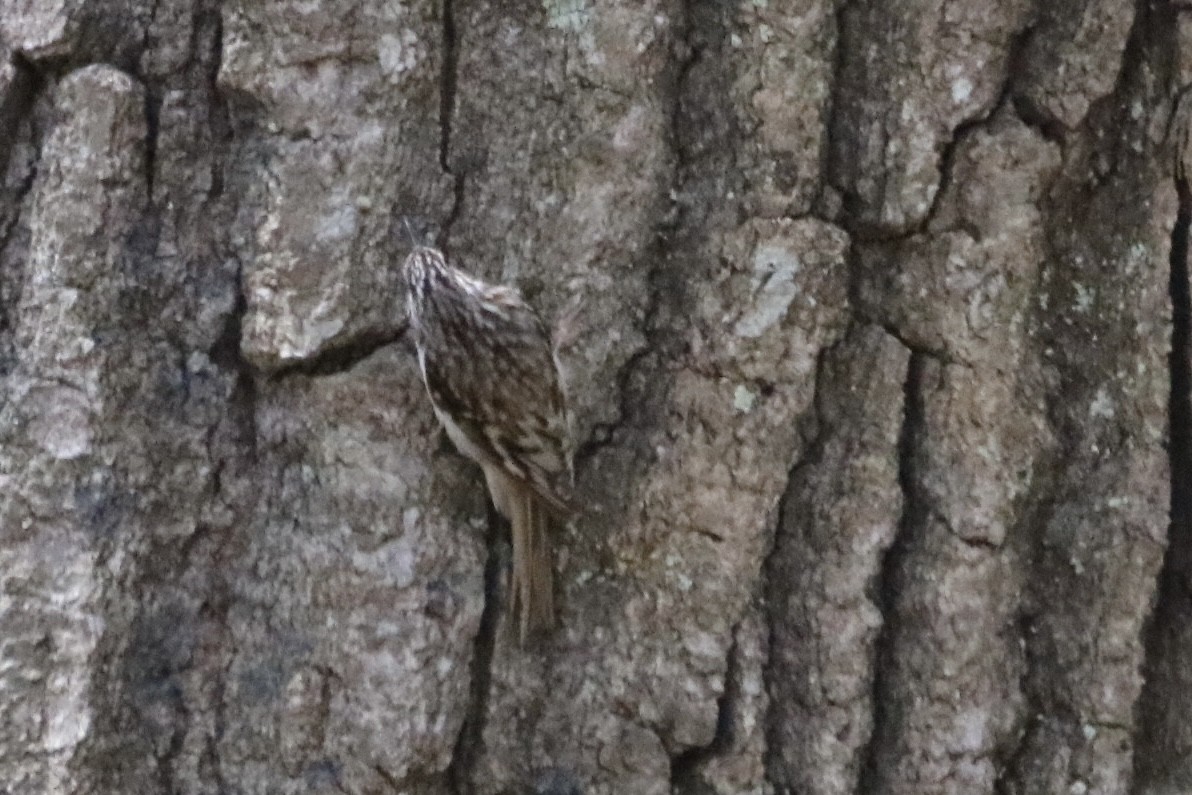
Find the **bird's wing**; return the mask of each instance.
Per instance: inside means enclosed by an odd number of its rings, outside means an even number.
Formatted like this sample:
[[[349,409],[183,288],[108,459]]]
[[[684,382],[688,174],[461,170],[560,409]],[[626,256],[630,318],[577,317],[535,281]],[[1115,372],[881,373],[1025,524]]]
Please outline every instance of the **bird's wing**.
[[[513,476],[527,483],[559,512],[571,513],[570,444],[565,403],[550,347],[549,336],[539,318],[514,289],[485,286],[485,322],[479,334],[470,334],[468,346],[452,345],[423,361],[424,377],[434,406],[449,415],[474,449]]]

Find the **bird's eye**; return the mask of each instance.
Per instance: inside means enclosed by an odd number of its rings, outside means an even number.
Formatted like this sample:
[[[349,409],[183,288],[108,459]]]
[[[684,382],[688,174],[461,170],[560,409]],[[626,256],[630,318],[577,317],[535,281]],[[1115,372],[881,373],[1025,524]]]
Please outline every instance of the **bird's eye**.
[[[533,276],[527,278],[519,284],[523,296],[528,300],[533,301],[545,291],[545,283],[538,277]]]

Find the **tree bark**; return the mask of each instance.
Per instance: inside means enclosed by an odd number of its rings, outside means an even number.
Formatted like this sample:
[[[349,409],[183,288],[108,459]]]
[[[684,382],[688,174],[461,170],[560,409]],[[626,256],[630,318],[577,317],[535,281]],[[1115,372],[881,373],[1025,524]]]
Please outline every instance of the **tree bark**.
[[[403,0],[0,0],[0,793],[408,793],[420,795],[797,793],[801,795],[1180,793],[1192,791],[1192,374],[1188,259],[1192,112],[1179,99],[1192,80],[1192,19],[1185,4],[1160,0]],[[479,471],[444,441],[424,393],[403,317],[404,217],[477,276],[519,286],[546,318],[568,318],[560,360],[576,422],[578,516],[556,532],[559,629],[522,648],[508,618],[508,529],[487,503]]]

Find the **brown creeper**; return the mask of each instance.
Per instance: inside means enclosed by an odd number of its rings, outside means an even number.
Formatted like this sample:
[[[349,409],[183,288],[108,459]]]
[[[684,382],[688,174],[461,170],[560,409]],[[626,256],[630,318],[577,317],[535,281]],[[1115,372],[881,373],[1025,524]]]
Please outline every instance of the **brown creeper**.
[[[513,554],[511,593],[522,641],[530,633],[553,625],[553,565],[548,533],[550,514],[569,514],[571,486],[571,449],[567,412],[548,332],[540,319],[516,289],[488,284],[449,265],[438,250],[419,245],[408,255],[403,268],[407,290],[407,309],[423,378],[435,412],[458,450],[481,465],[495,508],[511,522]]]

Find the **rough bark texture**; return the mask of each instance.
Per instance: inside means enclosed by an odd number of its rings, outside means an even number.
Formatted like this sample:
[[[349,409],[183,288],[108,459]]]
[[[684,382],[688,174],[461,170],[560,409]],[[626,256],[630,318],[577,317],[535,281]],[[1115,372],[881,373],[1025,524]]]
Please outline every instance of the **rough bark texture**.
[[[1192,20],[1185,4],[1155,0],[275,0],[0,0],[0,793],[409,793],[413,795],[1045,794],[1192,793],[1192,376],[1188,255],[1192,191],[1176,161],[1192,165],[1192,110],[1177,101],[1192,78]],[[543,643],[520,649],[507,623],[507,530],[487,505],[479,473],[444,442],[424,397],[402,317],[400,217],[412,218],[473,273],[520,286],[546,316],[571,318],[562,361],[577,419],[579,518],[557,532],[561,628]]]

